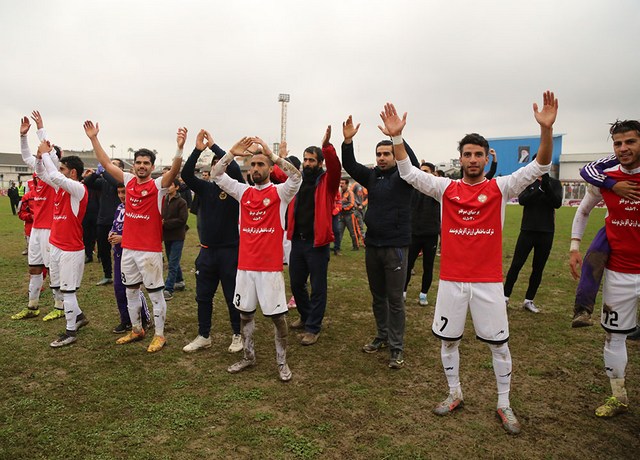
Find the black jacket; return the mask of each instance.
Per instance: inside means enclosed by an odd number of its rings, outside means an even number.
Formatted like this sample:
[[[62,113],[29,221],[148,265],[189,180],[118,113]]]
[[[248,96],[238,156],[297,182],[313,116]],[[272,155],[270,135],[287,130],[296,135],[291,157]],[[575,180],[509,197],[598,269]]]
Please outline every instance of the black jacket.
[[[202,245],[211,248],[216,248],[238,246],[239,240],[238,220],[239,216],[239,203],[225,192],[215,183],[206,181],[195,176],[195,166],[202,152],[195,148],[184,165],[181,174],[182,178],[189,188],[197,194],[199,202],[197,215],[198,219],[197,223],[199,238]],[[233,178],[244,183],[242,173],[238,164],[234,160],[228,165],[226,173]],[[213,151],[216,157],[220,159],[225,155],[224,151],[214,144]]]
[[[371,169],[357,162],[354,155],[353,144],[342,143],[342,161],[345,171],[356,181],[368,190],[369,204],[364,220],[367,228],[365,238],[365,246],[380,247],[404,247],[409,246],[411,239],[411,198],[413,187],[400,178],[397,166],[384,171],[380,170],[377,166]],[[419,163],[414,153],[405,141],[405,147],[412,164],[419,168]]]

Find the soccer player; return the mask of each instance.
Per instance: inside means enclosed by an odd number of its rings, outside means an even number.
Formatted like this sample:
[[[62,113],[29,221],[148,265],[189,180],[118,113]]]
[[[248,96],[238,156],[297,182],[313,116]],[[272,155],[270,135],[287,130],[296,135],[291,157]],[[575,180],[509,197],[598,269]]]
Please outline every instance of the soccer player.
[[[574,221],[570,257],[570,265],[572,273],[576,274],[582,262],[579,246],[590,212],[600,200],[604,200],[608,212],[605,221],[606,236],[609,242],[610,252],[604,272],[603,303],[601,323],[606,332],[604,350],[605,371],[610,380],[612,394],[595,412],[596,416],[608,418],[628,411],[628,400],[625,384],[625,371],[627,362],[626,335],[635,330],[639,296],[637,287],[640,283],[640,233],[637,229],[640,225],[640,200],[619,197],[611,188],[591,189],[585,196],[579,208],[580,215]],[[633,120],[615,121],[610,130],[615,154],[619,164],[604,171],[609,178],[618,181],[632,182],[636,187],[640,182],[640,122]]]
[[[286,360],[288,330],[285,315],[288,311],[283,274],[283,239],[287,206],[299,189],[302,179],[300,171],[290,163],[273,154],[265,142],[259,138],[245,138],[235,144],[232,148],[212,169],[213,181],[240,203],[240,234],[238,267],[234,303],[240,312],[242,333],[244,341],[244,358],[227,369],[229,373],[237,373],[256,364],[253,336],[255,326],[254,319],[257,303],[259,303],[263,314],[271,318],[274,324],[276,356],[280,380],[287,382],[293,377]],[[223,173],[235,156],[251,156],[250,171],[254,187],[240,182]],[[284,183],[274,185],[269,178],[275,162],[289,177]]]
[[[60,160],[59,172],[50,157],[56,153],[50,142],[45,140],[40,143],[35,167],[38,177],[54,189],[56,193],[54,200],[54,210],[50,236],[50,283],[52,288],[60,291],[63,296],[66,331],[49,345],[56,348],[74,343],[77,339],[77,330],[89,323],[78,304],[76,290],[80,287],[84,269],[84,249],[82,221],[86,211],[88,199],[88,192],[85,185],[80,182],[84,168],[82,160],[76,156],[66,156]]]
[[[521,427],[510,405],[509,398],[512,362],[508,345],[509,327],[502,283],[502,230],[506,202],[517,195],[536,178],[549,172],[553,145],[552,126],[556,119],[558,104],[552,92],[546,91],[543,96],[544,104],[541,111],[534,102],[533,111],[541,131],[541,139],[537,159],[510,175],[486,181],[484,169],[488,162],[489,143],[479,134],[468,134],[459,142],[460,160],[464,177],[459,180],[431,176],[410,165],[402,139],[402,132],[406,122],[406,112],[401,119],[392,104],[386,104],[381,116],[387,131],[392,137],[401,177],[420,191],[440,201],[442,208],[442,243],[440,280],[432,328],[433,335],[441,339],[441,357],[449,388],[449,396],[434,408],[436,415],[445,415],[463,406],[463,396],[459,376],[459,345],[463,335],[467,312],[470,308],[477,338],[488,344],[493,356],[493,366],[498,388],[497,414],[505,430],[511,434],[519,434]]]
[[[123,283],[126,287],[126,294],[132,329],[128,334],[117,340],[117,344],[125,344],[144,339],[145,333],[141,321],[140,285],[144,284],[153,306],[155,329],[155,336],[146,351],[151,352],[160,351],[166,344],[164,333],[166,314],[166,302],[163,295],[162,227],[161,206],[169,186],[179,173],[182,162],[183,147],[186,140],[187,128],[179,128],[177,135],[177,151],[170,169],[163,175],[154,180],[151,176],[157,155],[149,149],[140,149],[134,153],[134,174],[124,172],[112,163],[98,140],[99,125],[87,120],[84,124],[85,133],[90,139],[97,159],[109,174],[126,186],[126,197],[122,244],[123,251],[121,265]]]
[[[49,238],[52,224],[55,193],[55,189],[43,181],[38,181],[34,189],[34,214],[32,232],[29,240],[28,255],[28,261],[30,278],[28,291],[29,295],[28,306],[10,318],[17,320],[35,317],[40,314],[39,305],[39,299],[43,282],[43,269],[48,268],[50,257]],[[32,155],[28,145],[27,134],[31,126],[29,118],[25,116],[21,120],[20,130],[21,152],[23,160],[33,171],[36,165],[36,158]],[[63,302],[63,297],[59,290],[52,288],[54,299],[54,307],[48,314],[44,316],[43,321],[48,321],[64,317]],[[42,117],[38,111],[34,111],[31,118],[36,122],[37,130],[37,135],[40,141],[47,139],[47,134],[44,128]],[[58,147],[54,146],[56,153],[51,159],[57,169],[62,152]]]
[[[107,239],[113,249],[113,283],[114,293],[120,317],[120,323],[111,331],[116,334],[122,334],[126,333],[132,329],[131,320],[129,314],[126,293],[126,289],[122,281],[121,271],[122,249],[121,245],[125,211],[125,205],[126,189],[123,183],[116,184],[117,196],[121,202],[115,210],[112,226],[108,234]],[[144,294],[140,291],[141,310],[142,318],[142,327],[146,331],[152,324]],[[120,167],[117,163],[116,166]]]

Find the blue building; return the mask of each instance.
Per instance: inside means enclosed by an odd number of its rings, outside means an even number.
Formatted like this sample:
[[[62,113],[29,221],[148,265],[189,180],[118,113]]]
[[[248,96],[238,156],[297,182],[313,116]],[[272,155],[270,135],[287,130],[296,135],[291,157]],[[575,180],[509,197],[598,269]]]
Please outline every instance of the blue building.
[[[496,176],[512,174],[515,170],[529,163],[538,150],[540,143],[540,136],[521,136],[519,137],[509,137],[489,138],[487,139],[490,145],[497,153],[498,166]],[[562,150],[562,140],[563,134],[553,135],[553,150],[551,175],[557,178],[559,170],[559,161]]]

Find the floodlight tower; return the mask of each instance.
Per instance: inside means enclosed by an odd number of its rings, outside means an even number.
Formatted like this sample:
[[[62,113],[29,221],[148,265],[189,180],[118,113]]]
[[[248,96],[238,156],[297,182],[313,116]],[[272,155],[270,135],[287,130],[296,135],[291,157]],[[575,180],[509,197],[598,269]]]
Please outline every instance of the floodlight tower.
[[[290,100],[290,95],[281,93],[278,97],[278,100],[281,104],[281,130],[280,143],[281,143],[286,141],[286,136],[287,114],[287,104]]]

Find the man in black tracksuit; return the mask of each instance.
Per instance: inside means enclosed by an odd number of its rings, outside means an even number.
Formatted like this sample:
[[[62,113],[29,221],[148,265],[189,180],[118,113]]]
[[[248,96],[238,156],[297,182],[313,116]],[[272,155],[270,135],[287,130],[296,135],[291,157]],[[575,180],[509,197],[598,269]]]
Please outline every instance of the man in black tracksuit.
[[[376,147],[376,167],[372,169],[356,161],[352,141],[359,128],[359,124],[354,127],[351,115],[343,125],[342,162],[345,170],[357,182],[367,189],[369,194],[369,204],[365,219],[367,230],[365,238],[366,253],[366,267],[370,290],[373,298],[372,306],[377,328],[377,334],[373,341],[363,347],[363,352],[374,353],[387,346],[391,349],[389,367],[396,370],[404,366],[403,343],[405,325],[405,314],[403,296],[403,290],[406,276],[408,248],[411,240],[411,225],[410,204],[413,187],[400,178],[395,161],[392,142],[388,140],[380,142]],[[418,168],[419,164],[413,152],[407,145],[407,151],[412,163]]]
[[[202,348],[211,348],[210,330],[213,307],[213,299],[219,283],[221,283],[230,318],[233,334],[232,343],[229,348],[230,352],[242,351],[242,341],[240,333],[240,314],[233,304],[238,258],[239,233],[238,226],[239,205],[237,201],[228,195],[214,183],[195,177],[195,166],[203,150],[209,147],[215,155],[212,164],[224,156],[225,152],[213,142],[212,137],[205,131],[201,130],[196,139],[196,147],[185,163],[181,175],[187,186],[197,194],[199,200],[197,225],[201,248],[195,262],[196,270],[196,301],[198,305],[198,314],[199,334],[197,338],[182,349],[186,352],[192,352]],[[240,182],[244,181],[239,165],[234,161],[227,168],[227,174]]]
[[[423,273],[421,283],[421,288],[418,300],[419,305],[424,306],[428,305],[427,294],[432,284],[434,263],[441,227],[440,204],[437,200],[414,189],[411,200],[411,244],[409,249],[407,275],[404,290],[406,301],[406,293],[411,277],[411,272],[420,253],[423,252]],[[435,166],[431,163],[423,162],[420,168],[427,174],[435,174]]]
[[[562,185],[559,181],[545,174],[530,185],[520,194],[518,198],[520,205],[524,206],[520,233],[516,245],[513,259],[505,280],[504,293],[507,302],[520,271],[532,250],[534,251],[532,268],[523,308],[534,313],[538,313],[539,309],[533,302],[542,278],[543,271],[552,248],[555,228],[555,210],[562,205]]]

